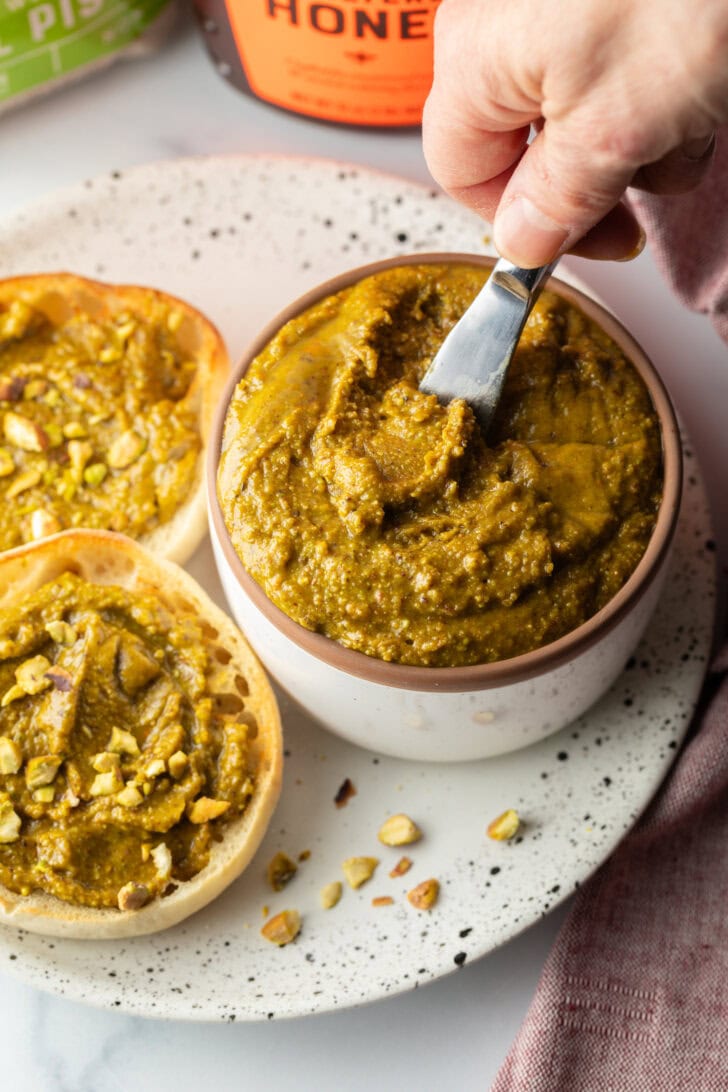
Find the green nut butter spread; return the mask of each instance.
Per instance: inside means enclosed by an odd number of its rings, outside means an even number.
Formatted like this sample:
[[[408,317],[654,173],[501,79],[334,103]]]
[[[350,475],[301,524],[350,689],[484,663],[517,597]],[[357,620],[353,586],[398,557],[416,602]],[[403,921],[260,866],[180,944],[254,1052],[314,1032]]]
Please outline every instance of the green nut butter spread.
[[[381,272],[325,299],[288,322],[256,358],[235,391],[226,418],[218,482],[219,497],[232,542],[244,564],[275,605],[302,625],[375,658],[412,665],[455,666],[502,660],[547,644],[586,621],[619,590],[639,562],[653,528],[661,496],[662,470],[659,424],[644,382],[613,340],[576,308],[550,292],[543,293],[526,326],[488,440],[482,436],[469,406],[459,399],[444,407],[417,386],[444,337],[482,286],[488,272],[472,265],[406,265]]]

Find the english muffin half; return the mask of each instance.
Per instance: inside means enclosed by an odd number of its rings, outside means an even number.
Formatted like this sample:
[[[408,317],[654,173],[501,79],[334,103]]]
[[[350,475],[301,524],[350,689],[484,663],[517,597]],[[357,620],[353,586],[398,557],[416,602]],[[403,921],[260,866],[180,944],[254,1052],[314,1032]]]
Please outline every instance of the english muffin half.
[[[82,526],[124,532],[160,556],[181,562],[189,557],[205,533],[206,517],[203,472],[210,422],[229,364],[222,337],[210,321],[188,304],[156,289],[105,284],[67,273],[15,277],[0,281],[0,550],[10,549],[59,531]]]
[[[153,932],[175,924],[215,898],[248,864],[263,837],[280,792],[282,752],[279,712],[267,678],[239,630],[187,573],[174,564],[158,559],[124,535],[77,529],[0,555],[0,921],[47,935],[108,939]]]

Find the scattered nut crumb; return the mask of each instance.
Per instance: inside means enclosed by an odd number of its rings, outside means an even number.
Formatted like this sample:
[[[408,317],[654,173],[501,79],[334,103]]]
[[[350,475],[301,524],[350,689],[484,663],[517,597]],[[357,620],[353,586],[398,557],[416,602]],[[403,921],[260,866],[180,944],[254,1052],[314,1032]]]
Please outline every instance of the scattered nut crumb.
[[[340,901],[343,889],[340,881],[334,881],[321,888],[319,895],[321,905],[323,909],[331,909]]]
[[[150,893],[148,888],[143,884],[135,882],[129,882],[119,889],[117,897],[118,906],[120,910],[136,910],[141,908],[149,901]]]
[[[53,513],[41,508],[33,510],[30,519],[30,535],[33,540],[41,539],[62,530],[62,525],[58,519]]]
[[[390,878],[396,878],[405,874],[412,866],[412,861],[409,857],[403,856],[389,873]]]
[[[267,878],[270,885],[274,891],[281,891],[297,872],[297,865],[288,855],[283,852],[277,852],[267,865]]]
[[[41,427],[25,416],[9,411],[4,414],[4,432],[6,440],[10,445],[25,451],[40,453],[45,451],[49,445],[48,436]]]
[[[25,776],[27,787],[32,790],[50,784],[55,778],[63,759],[61,755],[43,755],[31,758],[26,765]]]
[[[45,627],[49,635],[54,642],[64,645],[71,645],[77,640],[77,634],[75,629],[67,622],[59,619],[47,623]]]
[[[114,469],[125,469],[138,459],[146,448],[147,444],[145,439],[130,429],[120,435],[111,445],[106,458],[108,465]]]
[[[120,770],[120,759],[118,754],[107,751],[95,754],[91,758],[91,764],[93,769],[98,773],[104,773]]]
[[[29,695],[36,695],[51,686],[51,680],[46,677],[46,672],[53,666],[44,655],[36,655],[22,663],[15,671],[16,683]]]
[[[432,878],[422,882],[407,893],[408,900],[412,906],[419,910],[430,910],[437,900],[440,888],[439,880]]]
[[[188,765],[188,757],[185,752],[178,750],[172,754],[168,760],[167,764],[170,775],[177,780],[183,776],[184,772]]]
[[[18,772],[22,764],[22,753],[20,748],[17,743],[8,737],[4,735],[0,737],[0,774],[14,774]]]
[[[124,807],[133,808],[138,806],[144,799],[143,794],[132,781],[128,781],[123,789],[117,795],[117,802]]]
[[[311,851],[307,849],[300,852],[298,856],[298,861],[303,862],[307,861],[311,855]]]
[[[71,467],[75,474],[76,480],[80,480],[83,475],[83,471],[93,454],[93,447],[91,443],[85,440],[75,439],[70,439],[67,445],[67,450]]]
[[[379,840],[384,844],[390,846],[408,845],[418,841],[422,836],[422,832],[410,817],[401,813],[390,816],[382,825],[378,833]]]
[[[358,888],[371,878],[379,863],[378,858],[362,856],[349,858],[342,863],[342,868],[348,883],[353,888]]]
[[[107,747],[107,751],[119,754],[127,754],[133,756],[138,756],[140,752],[139,744],[135,736],[129,731],[113,726]]]
[[[192,824],[199,824],[212,820],[223,814],[230,806],[230,802],[203,796],[197,799],[190,804],[187,809],[187,816]]]
[[[491,822],[487,828],[487,834],[491,839],[503,841],[512,839],[518,832],[521,825],[518,813],[513,809],[508,809]]]
[[[89,792],[91,797],[109,796],[121,791],[124,789],[124,783],[119,769],[115,768],[101,773],[97,773],[90,787]]]
[[[269,941],[279,946],[283,946],[294,940],[301,930],[301,918],[298,910],[284,910],[268,920],[261,929],[261,934]]]
[[[392,905],[394,903],[394,899],[390,896],[381,896],[373,898],[371,903],[373,907],[379,907]]]
[[[33,488],[40,483],[42,476],[40,468],[36,467],[31,467],[17,475],[6,491],[5,495],[7,499],[13,499],[29,489]]]
[[[169,879],[171,875],[173,862],[171,853],[167,845],[163,841],[152,849],[150,854],[155,866],[157,873],[161,880]]]
[[[334,802],[337,808],[341,808],[347,805],[350,799],[355,796],[357,791],[352,781],[347,776],[340,786],[334,798]]]
[[[166,771],[166,767],[163,759],[159,758],[155,758],[149,761],[144,770],[144,774],[146,778],[155,778],[163,775]]]
[[[22,821],[20,817],[15,811],[9,797],[5,796],[0,802],[0,844],[8,844],[14,842],[19,838]]]
[[[103,463],[97,462],[86,467],[83,472],[83,477],[84,481],[88,486],[95,487],[101,484],[108,472],[107,466]]]
[[[32,800],[37,803],[52,803],[55,795],[55,788],[51,783],[40,787],[32,792]]]

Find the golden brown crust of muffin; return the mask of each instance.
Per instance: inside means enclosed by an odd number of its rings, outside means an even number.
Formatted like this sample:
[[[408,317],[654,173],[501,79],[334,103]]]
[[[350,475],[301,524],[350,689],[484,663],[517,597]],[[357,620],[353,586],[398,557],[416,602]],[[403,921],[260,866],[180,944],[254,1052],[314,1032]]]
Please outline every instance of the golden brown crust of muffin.
[[[232,657],[225,665],[226,656],[212,657],[218,665],[210,686],[222,694],[234,689],[234,675],[241,674],[249,686],[244,705],[258,723],[257,735],[249,743],[254,775],[254,791],[243,815],[224,827],[223,840],[214,844],[208,865],[190,880],[178,883],[174,892],[136,910],[97,909],[69,904],[41,892],[22,896],[0,885],[0,921],[41,934],[92,939],[116,938],[152,933],[176,924],[214,899],[246,868],[263,838],[280,793],[282,766],[282,744],[280,720],[276,700],[264,671],[238,628],[189,575],[174,564],[154,557],[132,540],[113,532],[82,530],[63,532],[36,543],[14,549],[0,556],[0,609],[8,608],[50,580],[69,570],[96,584],[112,584],[141,593],[151,593],[170,609],[193,610],[203,622],[210,641]]]
[[[19,276],[0,280],[0,308],[6,307],[15,300],[21,300],[40,310],[51,322],[58,324],[80,309],[100,321],[107,321],[123,311],[146,315],[152,304],[165,304],[182,315],[183,320],[176,334],[178,343],[198,365],[191,393],[197,410],[201,444],[193,483],[186,500],[173,517],[138,539],[147,548],[158,556],[181,563],[190,557],[204,536],[207,524],[204,470],[212,417],[229,369],[229,360],[223,339],[214,325],[200,312],[184,301],[157,289],[133,285],[113,285],[65,272]]]

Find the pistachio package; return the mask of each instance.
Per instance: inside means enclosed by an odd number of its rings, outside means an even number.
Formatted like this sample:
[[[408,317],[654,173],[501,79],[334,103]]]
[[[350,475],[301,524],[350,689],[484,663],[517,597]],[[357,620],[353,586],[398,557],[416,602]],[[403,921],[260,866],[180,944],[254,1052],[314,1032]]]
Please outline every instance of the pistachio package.
[[[175,17],[176,0],[25,0],[0,0],[0,112],[97,70],[124,56],[134,56],[154,51],[166,38]]]

